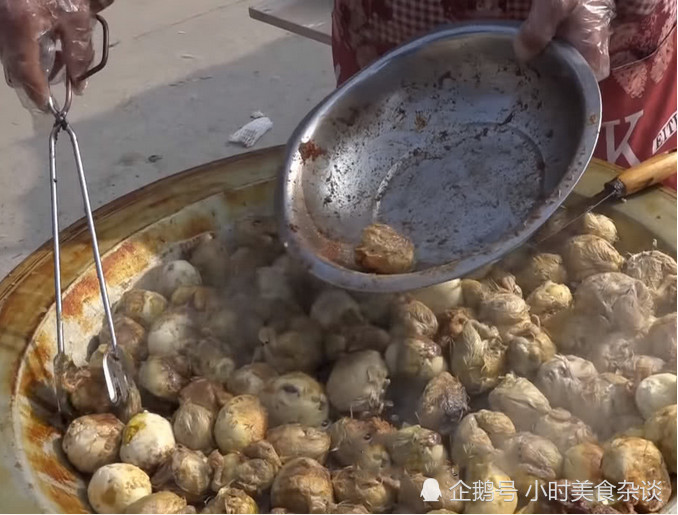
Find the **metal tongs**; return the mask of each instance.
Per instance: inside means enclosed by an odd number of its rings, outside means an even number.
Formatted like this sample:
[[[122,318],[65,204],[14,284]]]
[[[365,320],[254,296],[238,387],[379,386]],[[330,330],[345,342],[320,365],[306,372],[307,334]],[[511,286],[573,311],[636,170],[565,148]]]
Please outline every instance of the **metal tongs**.
[[[68,76],[65,81],[65,99],[63,107],[59,107],[51,94],[48,102],[48,106],[55,119],[49,140],[49,157],[52,221],[54,248],[54,274],[56,307],[58,352],[54,360],[54,371],[57,406],[60,414],[68,413],[67,395],[63,384],[64,374],[69,361],[65,352],[62,315],[62,295],[60,271],[60,253],[57,187],[56,145],[59,134],[63,131],[69,136],[74,156],[84,205],[84,209],[91,237],[94,258],[104,310],[111,336],[111,348],[106,351],[103,357],[103,372],[108,395],[111,402],[117,406],[127,401],[130,387],[129,380],[122,364],[121,352],[116,339],[113,319],[106,286],[89,197],[81,155],[77,137],[67,118],[72,101],[72,85]],[[105,67],[108,58],[109,34],[107,22],[98,14],[96,18],[103,28],[103,51],[100,63],[80,77],[80,81],[87,79]]]

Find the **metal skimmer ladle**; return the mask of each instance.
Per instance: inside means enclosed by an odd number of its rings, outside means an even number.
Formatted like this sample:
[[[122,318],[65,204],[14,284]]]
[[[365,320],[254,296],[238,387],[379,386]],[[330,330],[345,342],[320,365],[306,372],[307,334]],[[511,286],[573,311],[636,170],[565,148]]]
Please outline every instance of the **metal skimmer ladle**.
[[[75,160],[84,206],[84,210],[92,241],[94,259],[104,311],[111,336],[111,348],[106,351],[103,357],[103,366],[104,378],[109,398],[115,406],[127,401],[130,386],[129,380],[122,364],[121,353],[116,339],[113,320],[97,239],[83,165],[79,146],[76,134],[66,118],[72,102],[72,84],[67,77],[65,81],[66,95],[63,107],[59,107],[50,93],[48,106],[55,119],[49,140],[49,156],[52,222],[54,249],[54,274],[56,307],[58,352],[54,360],[55,387],[58,411],[63,414],[69,411],[66,393],[62,383],[68,360],[65,351],[62,315],[62,295],[60,269],[60,254],[57,187],[56,145],[59,134],[63,131],[69,136]],[[101,70],[107,62],[109,40],[107,22],[97,14],[96,19],[102,25],[104,45],[101,62],[82,76],[79,80],[85,80]]]

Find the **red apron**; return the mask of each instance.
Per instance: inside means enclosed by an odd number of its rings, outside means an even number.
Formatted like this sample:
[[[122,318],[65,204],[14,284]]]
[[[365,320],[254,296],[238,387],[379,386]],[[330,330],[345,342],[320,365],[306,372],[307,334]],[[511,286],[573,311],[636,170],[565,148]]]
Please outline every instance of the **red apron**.
[[[600,83],[603,102],[603,113],[601,131],[594,155],[599,158],[626,167],[639,163],[657,153],[676,149],[676,0],[617,0],[617,16],[613,23],[613,33],[610,43],[611,75]],[[339,84],[392,48],[427,32],[441,24],[472,19],[526,19],[532,0],[336,0],[333,15],[332,46],[336,76]],[[676,175],[666,184],[676,189]]]

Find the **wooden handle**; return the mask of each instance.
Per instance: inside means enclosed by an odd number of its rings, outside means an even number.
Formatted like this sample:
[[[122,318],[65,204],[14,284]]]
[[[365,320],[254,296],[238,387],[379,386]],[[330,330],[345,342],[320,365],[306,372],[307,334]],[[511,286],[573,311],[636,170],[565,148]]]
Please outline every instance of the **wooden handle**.
[[[636,166],[622,172],[615,180],[621,182],[624,187],[624,196],[636,193],[663,181],[677,172],[677,155],[675,151],[666,154],[661,154],[653,157]]]

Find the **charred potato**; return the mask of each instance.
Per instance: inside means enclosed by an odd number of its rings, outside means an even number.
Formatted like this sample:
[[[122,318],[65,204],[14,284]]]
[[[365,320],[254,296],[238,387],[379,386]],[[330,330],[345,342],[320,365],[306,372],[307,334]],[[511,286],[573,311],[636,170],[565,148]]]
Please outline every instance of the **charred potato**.
[[[660,358],[670,365],[672,371],[675,373],[677,352],[676,352],[678,335],[676,322],[677,318],[676,313],[671,313],[655,320],[651,326],[647,334],[639,343],[640,351]]]
[[[230,486],[238,488],[255,497],[259,497],[270,488],[282,464],[273,446],[265,440],[261,440],[243,449],[242,453],[233,453],[223,456],[215,450],[209,457],[210,466],[213,472],[212,489],[218,491],[225,486]]]
[[[447,366],[440,346],[431,340],[420,337],[409,337],[402,340],[396,340],[386,349],[385,358],[389,372],[394,376],[398,376],[426,382],[446,370]]]
[[[397,303],[391,321],[391,331],[394,336],[398,338],[409,337],[422,337],[432,339],[436,334],[438,330],[438,321],[434,312],[430,309],[422,302],[413,299]]]
[[[191,315],[189,311],[183,308],[178,308],[163,312],[153,323],[150,327],[147,340],[149,355],[169,356],[177,354],[184,350],[185,345],[195,337],[196,333],[195,320]]]
[[[635,395],[636,405],[645,419],[649,418],[658,410],[666,406],[676,404],[677,375],[669,373],[663,373],[647,377],[641,381],[636,390]]]
[[[263,345],[263,354],[265,361],[279,373],[298,371],[313,373],[323,361],[323,336],[320,327],[313,321],[305,317],[292,320],[290,330],[277,334],[275,330],[268,328],[263,328],[258,335]]]
[[[635,384],[652,375],[658,374],[671,369],[669,365],[662,359],[657,357],[645,355],[633,355],[630,360],[620,366],[616,371],[626,378],[630,380]]]
[[[121,444],[124,424],[112,414],[94,414],[77,417],[68,427],[62,441],[62,448],[71,464],[81,472],[91,474],[104,465],[116,462]]]
[[[150,480],[155,490],[167,489],[180,495],[190,502],[198,502],[202,500],[208,491],[211,479],[211,470],[206,457],[202,452],[191,450],[179,445],[174,450],[171,456],[160,466]]]
[[[571,409],[574,402],[581,397],[585,384],[597,377],[598,373],[593,364],[589,361],[574,355],[564,355],[558,354],[541,366],[536,377],[535,384],[545,395],[553,406]]]
[[[650,417],[646,421],[644,427],[644,434],[646,438],[654,443],[662,453],[665,461],[671,473],[676,473],[677,437],[676,423],[677,417],[677,412],[676,405],[674,404],[662,408],[658,410]]]
[[[217,413],[232,397],[219,384],[203,378],[195,378],[179,393],[180,406],[173,416],[173,429],[177,442],[193,450],[199,450],[207,454],[217,447],[212,434]]]
[[[115,306],[115,312],[120,315],[128,317],[134,320],[146,328],[150,327],[157,318],[166,310],[168,302],[167,299],[160,294],[152,291],[139,289],[133,289],[124,293]]]
[[[384,224],[375,223],[366,227],[362,232],[360,244],[355,249],[355,260],[357,265],[366,271],[381,274],[395,274],[408,272],[413,268],[415,251],[413,243],[407,238],[397,232],[392,228]]]
[[[488,396],[491,409],[505,413],[519,430],[530,430],[538,420],[549,412],[551,407],[547,398],[527,379],[508,374]]]
[[[188,403],[197,404],[215,412],[225,405],[233,396],[223,388],[221,384],[203,377],[196,377],[191,380],[189,384],[182,389],[179,394],[179,402],[183,404]]]
[[[344,502],[331,505],[327,513],[334,514],[366,514],[371,513],[365,506]]]
[[[611,332],[594,345],[591,346],[586,353],[586,357],[590,360],[599,372],[618,372],[629,366],[634,356],[634,352],[633,348],[634,344],[633,340],[624,333],[618,332]]]
[[[447,310],[460,306],[462,302],[462,291],[461,282],[458,278],[453,280],[434,285],[416,290],[408,293],[414,298],[428,306],[437,316]]]
[[[330,450],[331,438],[328,433],[318,428],[305,426],[295,423],[277,426],[269,430],[266,438],[272,444],[281,460],[284,463],[298,457],[304,457],[311,458],[322,464],[324,464]]]
[[[451,456],[454,463],[463,468],[467,467],[472,461],[482,457],[487,454],[492,454],[494,450],[493,444],[489,436],[480,426],[476,418],[475,414],[468,414],[461,422],[457,428],[452,441]]]
[[[102,466],[94,473],[87,488],[87,494],[89,502],[97,513],[121,513],[133,503],[151,494],[152,488],[148,475],[141,469],[133,465],[125,463],[113,463]]]
[[[474,311],[466,307],[457,307],[445,311],[439,316],[440,320],[439,331],[436,341],[444,348],[453,345],[455,340],[461,335],[464,325],[470,320],[474,319],[475,315]]]
[[[243,491],[239,489],[226,486],[219,490],[216,496],[207,503],[202,513],[227,514],[254,514],[259,513],[259,509],[255,500]]]
[[[488,296],[480,303],[479,314],[480,319],[489,324],[499,327],[511,327],[530,322],[529,311],[529,307],[525,301],[520,296],[510,293],[495,293]]]
[[[334,333],[325,336],[324,344],[325,356],[328,361],[335,361],[347,353],[369,350],[373,350],[380,353],[384,352],[391,342],[391,336],[386,330],[369,324],[362,324],[358,325],[351,325],[340,329]]]
[[[169,457],[175,448],[175,439],[170,422],[159,415],[147,412],[143,412],[132,417],[123,430],[120,457],[123,462],[132,464],[146,471],[152,471]]]
[[[331,405],[340,412],[361,413],[378,413],[382,408],[385,391],[389,382],[387,366],[377,351],[368,350],[351,353],[342,358],[335,363],[326,385],[328,398]]]
[[[188,361],[182,356],[175,355],[165,356],[152,355],[140,365],[138,374],[139,378],[139,384],[150,393],[157,397],[166,401],[176,402],[180,391],[188,384],[191,375]]]
[[[160,491],[141,498],[128,506],[123,513],[128,514],[155,514],[159,513],[168,514],[180,514],[187,513],[187,505],[186,500],[173,492],[165,491]]]
[[[497,293],[509,293],[514,294],[520,297],[524,297],[522,290],[518,284],[514,275],[499,266],[493,266],[485,277],[480,281],[487,286],[490,292]]]
[[[257,397],[249,395],[242,395],[235,397],[225,404],[218,413],[214,427],[214,437],[218,447],[222,453],[240,451],[253,443],[265,438],[268,425],[268,419],[266,411]]]
[[[181,286],[197,286],[202,285],[202,278],[196,268],[187,261],[183,260],[174,260],[163,265],[158,276],[158,280],[156,290],[166,298],[170,298],[176,289]]]
[[[627,379],[617,374],[611,373],[602,373],[585,383],[579,397],[571,401],[570,411],[594,429],[601,439],[605,440],[615,434],[635,426],[642,426],[642,420],[634,399],[633,384]]]
[[[241,395],[245,394],[254,395],[258,395],[264,387],[267,382],[278,375],[274,368],[266,363],[258,362],[239,368],[229,375],[227,383],[228,390],[235,395]]]
[[[540,253],[530,257],[526,266],[519,271],[516,275],[516,280],[525,295],[528,295],[540,286],[548,281],[558,284],[562,284],[567,283],[567,273],[561,256],[557,254],[544,253]]]
[[[640,281],[618,272],[608,272],[588,276],[575,291],[575,307],[581,313],[604,316],[611,323],[613,328],[629,332],[639,331],[649,325],[649,318],[652,314],[653,302],[650,290]]]
[[[460,379],[467,391],[472,395],[483,393],[493,388],[499,381],[500,376],[504,374],[506,365],[505,353],[507,348],[502,341],[496,328],[484,325],[474,320],[470,320],[464,324],[461,334],[454,342],[451,361],[451,369],[453,374]]]
[[[196,312],[208,314],[217,312],[222,306],[222,301],[216,289],[210,287],[193,285],[191,286],[180,286],[175,290],[170,299],[171,305],[179,307],[186,307],[196,311]]]
[[[556,283],[548,280],[533,290],[526,300],[532,314],[537,315],[542,320],[548,319],[558,312],[569,308],[573,302],[573,296],[570,290],[566,285]]]
[[[563,250],[563,260],[566,267],[569,280],[576,283],[580,282],[589,277],[598,274],[609,272],[619,272],[624,264],[624,259],[610,242],[595,235],[588,234],[571,237],[566,243]]]
[[[478,481],[485,482],[489,481],[492,485],[492,491],[497,492],[506,486],[511,484],[512,478],[499,466],[496,454],[492,454],[470,463],[465,475],[465,483],[471,485]],[[518,502],[518,495],[514,492],[501,493],[504,495],[493,495],[488,499],[480,497],[476,500],[472,500],[465,502],[464,509],[466,513],[473,513],[496,514],[514,513]]]
[[[509,339],[506,357],[508,369],[521,376],[528,377],[533,377],[537,372],[542,364],[552,359],[556,352],[556,348],[546,332],[534,325],[529,325],[523,329],[519,330]]]
[[[402,428],[392,433],[385,435],[384,440],[393,461],[396,465],[404,467],[408,472],[420,472],[424,474],[433,474],[443,465],[447,457],[446,450],[438,433],[416,425]]]
[[[148,350],[146,346],[146,331],[143,326],[131,318],[117,313],[113,318],[114,329],[118,346],[125,350],[132,359],[137,363],[145,359],[148,354]],[[104,324],[99,334],[99,343],[108,347],[112,345],[112,341],[110,331],[108,324]]]
[[[205,233],[200,236],[194,247],[191,251],[188,261],[193,265],[207,284],[214,285],[221,285],[228,278],[229,258],[228,250],[224,242],[211,233]]]
[[[347,417],[343,417],[332,424],[329,431],[331,442],[331,451],[334,458],[340,464],[344,466],[356,466],[360,468],[372,470],[380,470],[391,465],[390,456],[385,445],[387,435],[396,430],[389,423],[381,419],[375,418],[360,420]]]
[[[651,250],[638,253],[631,256],[627,259],[622,270],[624,273],[643,282],[651,291],[657,292],[667,276],[671,275],[675,276],[678,272],[676,261],[671,257],[657,250]]]
[[[586,354],[591,347],[597,345],[601,339],[605,338],[614,329],[611,323],[605,316],[584,312],[580,313],[574,308],[558,312],[551,317],[540,321],[561,354]]]
[[[661,453],[653,443],[641,438],[628,437],[614,439],[605,446],[602,462],[602,468],[605,479],[614,484],[619,484],[625,481],[634,485],[640,485],[651,484],[654,480],[659,486],[658,498],[642,498],[632,501],[640,510],[651,512],[659,511],[669,500],[671,496],[671,481]]]
[[[655,311],[657,316],[662,316],[671,313],[675,313],[677,309],[678,297],[677,293],[678,285],[678,277],[674,274],[665,277],[662,283],[655,293]]]
[[[583,215],[576,223],[574,228],[577,233],[582,234],[589,234],[597,236],[613,244],[618,240],[617,228],[612,220],[606,216],[598,213],[588,212]]]
[[[563,458],[555,444],[547,439],[528,432],[521,432],[508,439],[503,446],[504,455],[503,460],[507,471],[511,477],[518,492],[525,496],[536,483],[545,483],[552,482],[560,477]]]
[[[291,423],[298,423],[313,427],[320,427],[327,423],[329,408],[327,397],[321,384],[306,374],[299,372],[293,372],[271,379],[262,390],[260,394],[261,401],[268,413],[270,427]]]
[[[443,372],[430,380],[420,398],[416,410],[416,416],[422,426],[437,432],[443,436],[450,434],[468,411],[468,396],[464,387],[458,379],[447,372]]]
[[[284,465],[275,479],[271,491],[271,501],[274,506],[286,508],[296,513],[319,513],[326,512],[334,500],[332,483],[329,471],[317,462],[309,458],[300,457],[288,462]]]
[[[596,438],[590,427],[567,411],[561,408],[555,408],[538,420],[534,425],[533,432],[538,436],[546,438],[555,444],[561,453],[581,443],[586,443],[595,442]]]
[[[194,375],[200,376],[225,385],[236,368],[236,363],[231,349],[223,343],[213,338],[204,338],[193,343],[185,352],[185,354],[189,361],[191,369]]]
[[[493,445],[498,448],[501,448],[506,440],[513,436],[516,432],[515,426],[507,415],[501,412],[482,409],[473,413],[473,415],[478,425],[489,437]]]
[[[461,284],[463,299],[463,304],[470,309],[477,310],[484,299],[491,293],[488,287],[484,284],[474,279],[462,279]]]
[[[111,411],[123,422],[129,421],[132,416],[142,411],[141,400],[138,389],[132,383],[129,393],[128,401],[120,406],[114,407],[110,401],[101,368],[94,366],[76,367],[69,363],[63,376],[62,382],[64,389],[67,393],[70,403],[78,414],[106,413]]]
[[[397,492],[397,485],[387,477],[382,477],[382,474],[354,467],[348,467],[338,470],[332,474],[332,483],[336,500],[341,502],[364,506],[372,513],[383,513],[389,511],[395,503]]]
[[[573,481],[590,481],[594,484],[599,484],[603,481],[602,468],[603,449],[598,444],[591,442],[585,442],[573,446],[566,450],[563,456],[563,478]]]
[[[213,436],[213,428],[216,417],[215,412],[201,405],[189,402],[181,404],[173,416],[172,427],[177,442],[193,450],[197,450],[207,453],[211,452],[216,446]]]

